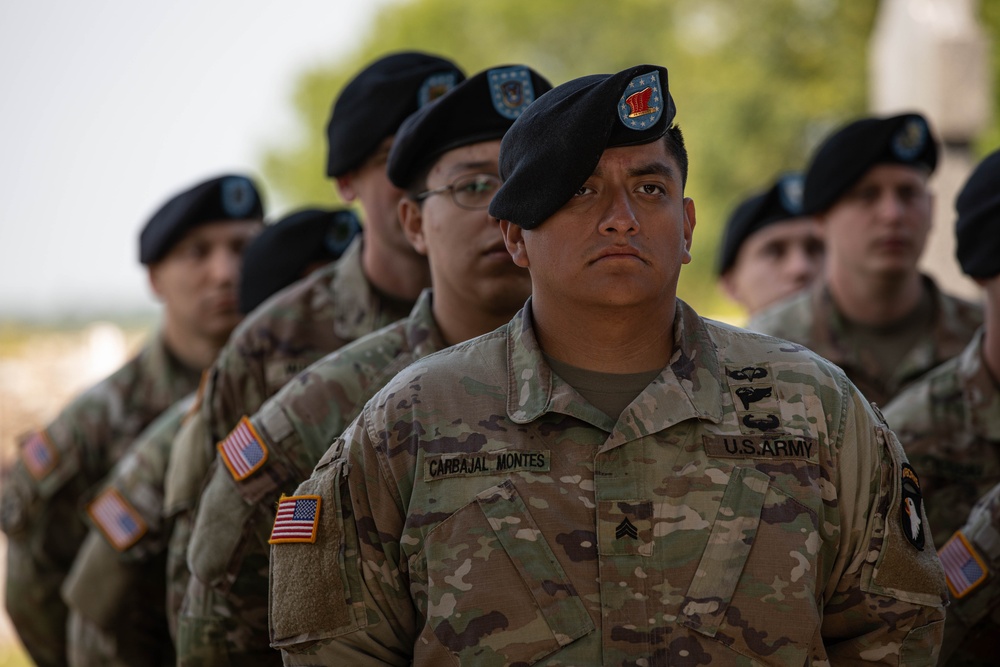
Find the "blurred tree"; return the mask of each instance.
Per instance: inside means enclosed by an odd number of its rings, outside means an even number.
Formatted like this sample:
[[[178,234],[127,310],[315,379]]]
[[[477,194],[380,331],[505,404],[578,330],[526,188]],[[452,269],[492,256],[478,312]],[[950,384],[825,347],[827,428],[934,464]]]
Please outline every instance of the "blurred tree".
[[[829,130],[866,110],[867,45],[878,4],[869,0],[757,0],[751,4],[722,0],[440,0],[413,0],[383,7],[361,45],[349,59],[308,70],[299,79],[293,101],[303,129],[301,136],[269,149],[263,157],[263,174],[284,205],[335,202],[335,190],[325,178],[325,126],[332,101],[345,82],[366,63],[388,52],[404,49],[426,50],[452,58],[471,74],[494,65],[522,62],[532,65],[556,84],[587,73],[616,71],[642,62],[665,64],[691,157],[691,167],[687,193],[695,199],[698,216],[692,264],[681,273],[680,296],[708,315],[727,316],[736,311],[715,288],[714,265],[719,234],[732,205],[785,170],[801,169],[810,152]],[[990,1],[984,14],[992,34],[1000,32],[1000,3]]]

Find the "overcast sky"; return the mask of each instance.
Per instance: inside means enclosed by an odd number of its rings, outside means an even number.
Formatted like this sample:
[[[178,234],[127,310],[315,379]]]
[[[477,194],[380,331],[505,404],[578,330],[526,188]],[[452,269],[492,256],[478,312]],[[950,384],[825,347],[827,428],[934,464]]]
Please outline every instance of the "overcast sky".
[[[330,62],[356,45],[382,0],[175,0],[159,3],[122,0],[50,1],[9,0],[0,4],[0,318],[13,314],[52,315],[100,310],[155,309],[155,304],[137,260],[137,234],[148,217],[167,196],[207,176],[230,170],[251,171],[263,145],[275,142],[294,125],[290,99],[295,73],[312,63]]]

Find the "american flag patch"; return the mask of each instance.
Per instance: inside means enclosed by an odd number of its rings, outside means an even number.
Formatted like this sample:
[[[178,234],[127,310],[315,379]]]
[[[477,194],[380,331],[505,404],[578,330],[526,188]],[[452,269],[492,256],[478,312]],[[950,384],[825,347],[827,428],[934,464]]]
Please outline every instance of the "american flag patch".
[[[316,541],[321,498],[317,496],[282,496],[279,502],[276,516],[269,542],[273,544],[296,542],[312,543]]]
[[[87,506],[87,512],[112,546],[119,551],[124,551],[137,542],[147,530],[147,525],[138,513],[117,490],[110,488],[104,491],[92,502]]]
[[[41,480],[54,469],[58,460],[58,455],[57,451],[50,441],[46,433],[42,432],[33,433],[26,438],[21,446],[21,456],[26,467],[36,480]]]
[[[946,576],[948,586],[954,598],[962,598],[973,590],[988,577],[988,568],[976,551],[963,534],[959,531],[942,547],[938,554]]]
[[[266,461],[268,457],[268,451],[262,440],[247,417],[243,416],[238,424],[222,442],[216,445],[225,464],[236,481],[242,481],[259,469]]]

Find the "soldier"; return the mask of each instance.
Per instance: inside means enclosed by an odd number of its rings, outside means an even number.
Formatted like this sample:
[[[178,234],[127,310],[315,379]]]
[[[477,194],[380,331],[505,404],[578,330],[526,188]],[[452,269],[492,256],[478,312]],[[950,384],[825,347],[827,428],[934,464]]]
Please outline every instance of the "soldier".
[[[497,162],[501,138],[523,108],[552,87],[546,80],[523,65],[489,69],[463,82],[436,102],[412,115],[400,128],[388,161],[389,178],[408,194],[400,203],[400,220],[414,247],[429,258],[434,289],[424,292],[409,317],[350,344],[310,366],[237,427],[219,447],[220,459],[200,501],[189,553],[194,583],[189,589],[189,597],[218,596],[216,603],[200,602],[199,607],[230,612],[234,624],[245,626],[245,634],[267,635],[269,536],[280,494],[291,494],[308,476],[325,450],[377,390],[411,361],[507,323],[531,292],[528,273],[512,262],[496,223],[486,209],[500,181]],[[281,656],[263,643],[260,658],[280,665]]]
[[[680,268],[689,261],[696,208],[683,194],[688,162],[662,66],[640,65],[612,75],[591,75],[560,85],[529,106],[503,138],[500,155],[501,186],[490,206],[516,264],[529,269],[533,295],[508,326],[412,363],[370,400],[304,484],[278,508],[271,558],[272,624],[281,630],[285,664],[330,665],[555,664],[819,664],[868,660],[890,664],[933,662],[943,623],[944,578],[929,538],[902,525],[901,480],[913,474],[895,437],[838,368],[813,354],[777,340],[703,319],[675,296]],[[922,519],[919,494],[906,495]]]
[[[172,443],[195,401],[194,393],[170,407],[138,436],[104,483],[102,491],[86,507],[92,525],[63,587],[63,597],[70,609],[69,654],[73,666],[175,665],[173,638],[177,628],[168,626],[165,597],[166,545],[172,522],[163,520],[164,479]],[[308,209],[291,214],[266,227],[245,249],[240,273],[238,299],[242,311],[253,301],[259,301],[318,264],[323,265],[338,257],[360,227],[353,212]],[[106,523],[108,517],[124,520],[131,528],[125,533]]]
[[[729,297],[744,308],[750,316],[808,286],[820,275],[823,263],[824,247],[818,224],[814,219],[801,214],[802,179],[798,174],[782,175],[768,190],[752,195],[738,205],[728,220],[723,236],[718,263],[719,284]]]
[[[364,213],[364,231],[338,261],[278,293],[257,308],[234,333],[211,370],[199,413],[186,423],[171,454],[165,489],[165,512],[176,519],[168,551],[168,597],[187,589],[185,557],[193,508],[215,453],[215,444],[307,365],[353,340],[406,316],[420,293],[430,282],[426,258],[415,251],[404,235],[395,212],[403,193],[389,182],[384,169],[395,132],[406,117],[465,78],[451,61],[418,52],[395,53],[373,62],[348,83],[335,102],[327,130],[329,150],[327,174],[335,179],[341,195],[349,201],[359,200]],[[211,609],[185,607],[178,623],[178,658],[183,665],[188,655],[195,665],[198,651],[216,644],[221,630]],[[229,637],[231,648],[266,644],[266,636]],[[168,599],[170,610],[179,606],[174,598]]]
[[[1000,482],[1000,280],[1000,150],[989,155],[974,171],[956,199],[956,253],[962,270],[984,288],[986,323],[960,355],[937,368],[898,396],[886,409],[885,416],[897,433],[921,478],[936,543],[944,545],[940,552],[952,595],[942,660],[955,665],[996,664],[996,637],[1000,627],[1000,600],[995,585],[986,581],[988,571],[997,576],[996,564],[1000,556],[1000,529],[995,508],[973,512],[974,504]],[[944,544],[960,528],[961,535]]]
[[[31,657],[41,666],[67,664],[67,609],[58,592],[87,531],[78,505],[129,447],[139,433],[169,406],[196,389],[200,377],[239,320],[236,291],[242,250],[261,228],[263,212],[256,186],[245,176],[225,175],[199,184],[173,197],[152,216],[139,237],[139,259],[147,269],[152,290],[164,305],[160,332],[130,362],[74,400],[50,425],[22,441],[19,460],[4,482],[2,522],[8,536],[7,609]]]
[[[239,288],[239,308],[246,315],[273,294],[340,258],[361,230],[360,223],[354,212],[349,209],[334,210],[314,208],[306,208],[292,212],[266,228],[247,248],[244,259],[244,267]]]
[[[819,219],[826,244],[825,276],[810,288],[752,318],[747,327],[803,345],[840,366],[869,400],[885,406],[904,386],[961,351],[982,321],[981,308],[941,292],[930,277],[921,274],[917,266],[931,225],[932,195],[926,184],[937,163],[937,145],[924,118],[916,113],[884,118],[866,118],[852,122],[826,139],[816,152],[805,176],[803,212]]]

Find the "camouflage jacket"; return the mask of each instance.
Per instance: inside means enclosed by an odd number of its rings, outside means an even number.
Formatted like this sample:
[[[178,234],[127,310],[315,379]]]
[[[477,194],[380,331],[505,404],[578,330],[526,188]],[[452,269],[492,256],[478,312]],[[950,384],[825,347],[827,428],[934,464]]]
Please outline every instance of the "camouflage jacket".
[[[914,477],[894,436],[836,366],[784,342],[705,320],[678,301],[672,361],[615,421],[588,403],[545,365],[533,331],[529,304],[507,327],[413,363],[374,397],[292,497],[282,498],[271,535],[271,635],[287,664],[559,664],[802,664],[860,660],[886,664],[934,664],[943,624],[944,579],[933,547],[925,534]],[[916,507],[904,525],[902,506]]]
[[[982,312],[979,306],[942,293],[932,279],[924,276],[924,284],[931,293],[934,305],[934,325],[911,350],[891,375],[884,377],[874,376],[869,370],[880,366],[871,359],[872,350],[859,348],[847,335],[844,322],[825,284],[821,281],[757,315],[748,322],[747,328],[803,345],[841,367],[866,398],[883,407],[908,384],[938,365],[960,353],[982,322]]]
[[[965,524],[978,500],[1000,483],[1000,391],[983,360],[981,331],[961,355],[935,369],[896,398],[885,410],[886,420],[897,433],[913,465],[921,477],[924,495],[936,543],[942,545]],[[993,592],[994,613],[990,617],[981,604],[991,594],[976,593],[973,604],[965,599],[953,599],[948,625],[974,620],[978,623],[971,633],[963,633],[962,647],[952,658],[962,664],[994,664],[996,659],[995,643],[1000,627],[1000,594]],[[1000,542],[987,541],[982,547],[996,550],[995,559],[1000,559]],[[964,611],[974,606],[976,611],[967,618],[963,617]]]
[[[74,664],[157,664],[174,665],[173,644],[165,613],[166,542],[170,532],[170,523],[163,516],[163,484],[171,446],[184,418],[195,403],[194,393],[169,408],[140,435],[112,471],[102,490],[86,507],[91,527],[63,587],[63,596],[71,611],[85,619],[84,631],[103,635],[113,641],[95,641],[74,636],[81,624],[71,624],[70,652],[89,654],[86,662],[77,657]]]
[[[64,663],[67,610],[58,592],[88,529],[83,518],[82,503],[144,428],[173,403],[197,389],[200,373],[182,365],[157,337],[119,370],[78,397],[44,430],[28,436],[21,444],[21,456],[3,482],[2,526],[9,538],[9,557],[7,577],[7,608],[28,651],[40,665]]]
[[[973,509],[966,522],[939,551],[952,597],[946,624],[945,640],[941,652],[942,664],[969,665],[995,665],[997,661],[996,652],[997,631],[1000,626],[1000,483],[991,489]]]
[[[321,456],[359,412],[364,403],[402,369],[415,360],[446,347],[433,316],[430,290],[424,291],[409,317],[355,341],[313,364],[271,398],[251,418],[243,420],[220,447],[220,459],[201,497],[189,548],[189,563],[196,578],[222,596],[214,604],[192,601],[193,606],[231,617],[234,624],[246,626],[236,632],[237,636],[250,635],[254,630],[266,640],[267,616],[269,537],[277,501],[282,493],[292,493],[299,484],[306,480]],[[189,597],[212,593],[199,585],[188,590]],[[278,654],[263,641],[262,650],[278,659]]]
[[[168,549],[169,563],[185,563],[193,516],[189,514],[197,502],[197,494],[209,475],[217,444],[239,423],[242,417],[256,412],[262,404],[304,368],[347,343],[406,316],[411,306],[389,301],[378,293],[364,276],[361,261],[361,237],[356,238],[341,259],[272,296],[249,315],[233,333],[210,372],[200,412],[191,428],[183,429],[174,447],[166,481],[167,513],[177,518]],[[190,650],[201,650],[202,638],[216,632],[201,630],[212,623],[201,607],[182,612],[178,625],[178,657],[180,665],[188,664],[186,653]],[[187,573],[172,564],[169,589],[187,589]],[[253,635],[232,638],[231,647],[237,651],[262,642]]]

